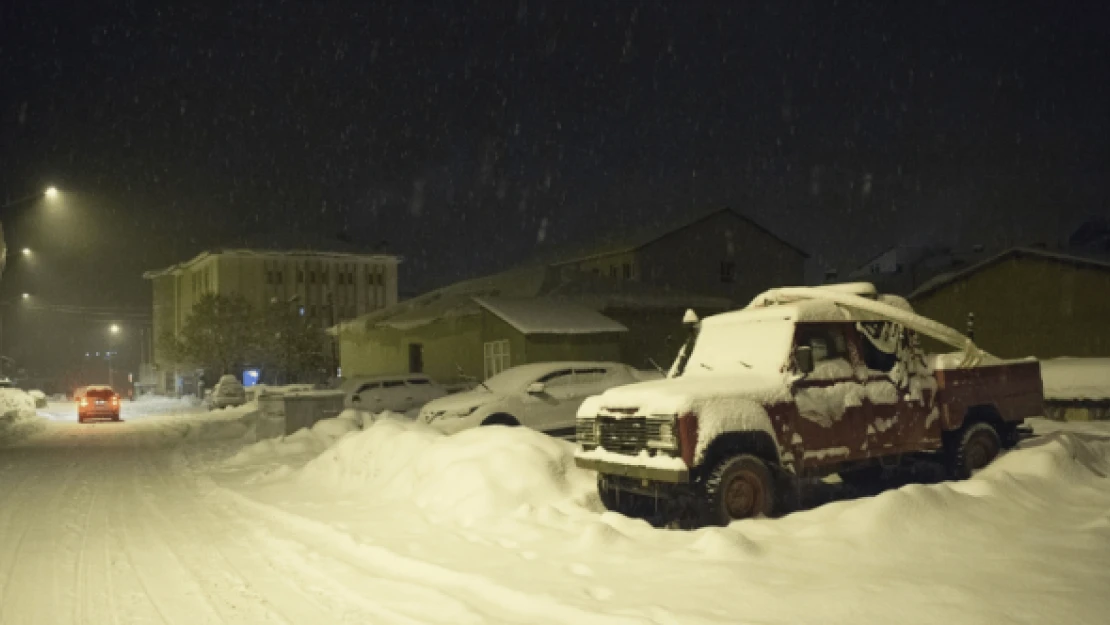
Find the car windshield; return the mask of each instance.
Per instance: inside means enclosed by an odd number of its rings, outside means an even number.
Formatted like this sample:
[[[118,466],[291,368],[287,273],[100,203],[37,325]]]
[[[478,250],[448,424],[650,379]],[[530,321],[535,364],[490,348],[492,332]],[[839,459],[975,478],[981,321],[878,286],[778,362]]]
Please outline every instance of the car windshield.
[[[529,366],[511,368],[489,378],[483,384],[478,386],[476,390],[488,390],[500,393],[509,393],[521,391],[524,387],[557,369],[553,368],[538,368]]]
[[[688,343],[683,349],[671,377],[690,377],[715,373],[743,373],[747,372],[778,373],[786,362],[793,333],[794,325],[792,321],[782,319],[768,320],[746,320],[742,318],[718,317],[704,320],[691,347]]]

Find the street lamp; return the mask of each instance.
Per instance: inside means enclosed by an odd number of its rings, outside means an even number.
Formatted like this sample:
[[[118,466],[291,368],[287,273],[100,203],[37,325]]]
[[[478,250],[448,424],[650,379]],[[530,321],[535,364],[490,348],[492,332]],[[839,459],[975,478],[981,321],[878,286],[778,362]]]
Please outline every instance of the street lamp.
[[[23,300],[27,300],[30,298],[30,294],[25,292],[23,293],[22,293],[21,297]]]
[[[32,253],[31,249],[26,247],[22,249],[22,253],[24,257],[30,257]]]
[[[120,326],[117,324],[111,324],[109,328],[109,331],[113,334],[119,334],[121,330]]]
[[[45,197],[50,200],[56,199],[59,194],[59,192],[57,188],[53,186],[48,186],[44,192]]]

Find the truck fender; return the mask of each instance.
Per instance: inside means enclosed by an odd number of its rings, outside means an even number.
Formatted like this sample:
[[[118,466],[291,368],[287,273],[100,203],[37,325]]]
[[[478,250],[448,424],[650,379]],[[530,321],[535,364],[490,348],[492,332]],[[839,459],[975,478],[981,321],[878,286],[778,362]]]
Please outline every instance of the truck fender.
[[[749,399],[721,397],[706,401],[697,409],[698,419],[698,437],[694,455],[694,467],[703,464],[711,447],[716,448],[715,441],[724,440],[741,441],[749,438],[754,441],[763,441],[759,446],[768,448],[763,453],[773,453],[772,457],[764,459],[781,464],[783,459],[783,453],[777,442],[777,438],[771,419],[766,410],[759,402]],[[739,434],[757,434],[760,436],[746,437],[732,436]]]

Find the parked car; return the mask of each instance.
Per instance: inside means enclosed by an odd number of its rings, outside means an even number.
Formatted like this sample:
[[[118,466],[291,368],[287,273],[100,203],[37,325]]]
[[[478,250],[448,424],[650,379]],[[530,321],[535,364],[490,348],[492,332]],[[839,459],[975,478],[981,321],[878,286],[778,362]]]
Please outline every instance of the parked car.
[[[120,421],[120,396],[109,386],[93,385],[79,389],[76,396],[79,422],[84,423],[91,420],[109,420]]]
[[[408,375],[378,376],[359,378],[353,378],[343,383],[349,390],[344,401],[346,407],[375,413],[387,410],[402,413],[421,407],[428,402],[446,396],[447,390],[424,374],[406,374]]]
[[[614,389],[587,400],[579,409],[577,466],[598,472],[599,495],[606,506],[617,511],[662,510],[664,520],[723,525],[738,519],[771,515],[790,501],[800,478],[838,474],[846,483],[877,484],[885,470],[930,458],[955,479],[966,478],[1031,432],[1022,419],[1044,413],[1039,363],[1035,360],[1004,362],[979,350],[972,341],[952,329],[914,313],[904,298],[876,294],[873,285],[778,289],[760,295],[747,308],[698,320],[688,312],[691,334],[666,379]],[[962,350],[931,365],[919,345],[918,332]]]
[[[418,418],[447,434],[482,425],[523,425],[555,436],[572,437],[575,430],[575,414],[582,400],[611,388],[662,376],[654,373],[642,372],[622,363],[608,362],[548,362],[522,365],[508,369],[492,377],[471,390],[451,395],[425,404]]]
[[[246,393],[244,388],[240,381],[233,375],[223,375],[207,395],[205,400],[209,409],[224,408],[243,405],[246,401]]]

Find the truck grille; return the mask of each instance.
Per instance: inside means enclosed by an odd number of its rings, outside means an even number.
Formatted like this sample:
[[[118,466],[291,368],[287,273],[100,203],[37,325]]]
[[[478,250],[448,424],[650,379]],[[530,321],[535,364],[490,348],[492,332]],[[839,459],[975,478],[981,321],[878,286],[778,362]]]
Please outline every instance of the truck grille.
[[[661,426],[672,421],[669,417],[656,418],[648,417],[626,417],[622,418],[598,417],[599,435],[598,445],[611,452],[635,455],[648,448],[648,441],[659,441]]]
[[[646,419],[642,417],[619,418],[601,417],[598,421],[600,434],[598,444],[608,451],[635,455],[641,450],[646,448],[647,434]]]

